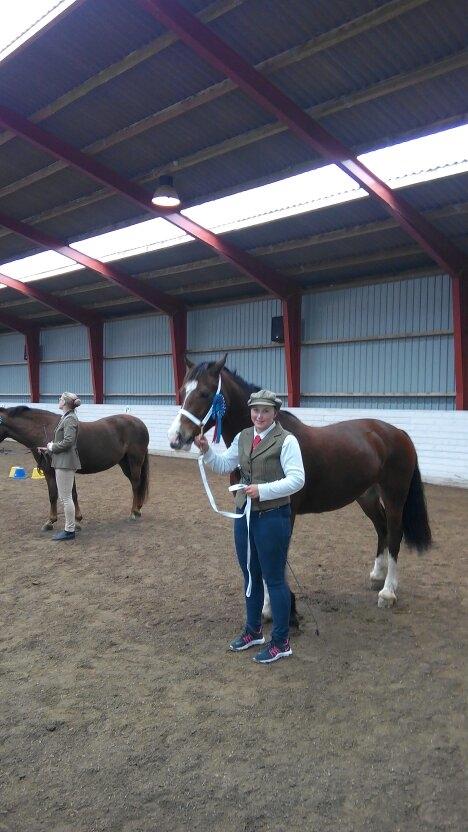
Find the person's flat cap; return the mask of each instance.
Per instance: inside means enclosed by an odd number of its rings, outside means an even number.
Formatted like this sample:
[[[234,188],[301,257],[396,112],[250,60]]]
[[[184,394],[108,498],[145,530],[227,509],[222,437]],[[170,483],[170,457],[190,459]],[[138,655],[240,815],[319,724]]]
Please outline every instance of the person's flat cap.
[[[251,394],[247,404],[249,407],[258,406],[270,406],[278,409],[281,407],[282,403],[281,399],[272,391],[267,389],[262,389]]]

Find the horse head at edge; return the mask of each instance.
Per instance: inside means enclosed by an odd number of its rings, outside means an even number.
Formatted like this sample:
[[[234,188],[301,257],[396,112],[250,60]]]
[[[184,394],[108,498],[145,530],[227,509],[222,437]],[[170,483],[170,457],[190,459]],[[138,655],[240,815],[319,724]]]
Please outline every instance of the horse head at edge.
[[[227,358],[227,352],[220,361],[206,362],[196,365],[186,358],[187,371],[181,389],[182,407],[168,430],[168,437],[171,448],[175,450],[189,450],[195,436],[201,432],[201,424],[209,412],[220,381],[220,375]],[[209,430],[213,423],[211,416],[204,426],[204,430]]]

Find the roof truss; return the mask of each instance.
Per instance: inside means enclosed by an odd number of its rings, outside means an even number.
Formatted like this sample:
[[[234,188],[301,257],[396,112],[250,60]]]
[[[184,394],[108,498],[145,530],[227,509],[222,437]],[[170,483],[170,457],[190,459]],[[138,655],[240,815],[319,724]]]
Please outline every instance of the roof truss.
[[[201,57],[232,80],[241,89],[264,109],[272,113],[302,141],[323,157],[335,164],[352,178],[372,196],[381,202],[387,210],[397,221],[441,267],[453,276],[467,275],[467,258],[446,236],[430,223],[404,199],[398,195],[355,157],[351,150],[344,145],[315,121],[290,98],[248,63],[224,41],[175,0],[138,0],[139,4],[163,25],[170,29]]]

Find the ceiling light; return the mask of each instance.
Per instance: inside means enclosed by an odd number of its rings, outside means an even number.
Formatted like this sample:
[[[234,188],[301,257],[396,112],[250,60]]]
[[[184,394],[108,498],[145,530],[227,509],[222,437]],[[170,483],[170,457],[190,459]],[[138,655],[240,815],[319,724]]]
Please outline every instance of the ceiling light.
[[[181,202],[180,198],[173,184],[173,177],[166,175],[161,175],[158,180],[158,184],[151,202],[158,207],[176,207],[180,206]]]

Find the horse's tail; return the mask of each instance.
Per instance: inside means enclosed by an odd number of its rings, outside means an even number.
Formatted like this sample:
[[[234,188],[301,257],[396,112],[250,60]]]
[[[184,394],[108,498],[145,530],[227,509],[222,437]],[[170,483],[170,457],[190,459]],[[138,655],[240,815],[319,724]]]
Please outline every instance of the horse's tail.
[[[137,495],[138,500],[140,505],[143,505],[146,501],[148,497],[149,493],[149,465],[148,452],[146,452],[143,461],[141,468],[140,481],[138,486]]]
[[[404,539],[409,548],[416,548],[420,554],[432,545],[432,536],[428,518],[426,502],[423,485],[419,469],[418,462],[416,461],[406,501],[403,508],[403,515],[402,520]]]

